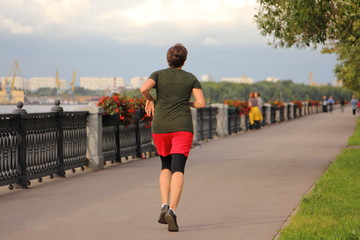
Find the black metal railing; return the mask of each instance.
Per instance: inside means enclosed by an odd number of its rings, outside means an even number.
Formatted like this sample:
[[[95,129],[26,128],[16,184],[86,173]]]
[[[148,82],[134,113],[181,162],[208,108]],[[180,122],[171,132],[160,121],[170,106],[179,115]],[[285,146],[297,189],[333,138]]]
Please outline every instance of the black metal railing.
[[[119,140],[117,139],[118,133],[118,127],[115,125],[105,125],[103,120],[102,133],[102,152],[104,159],[105,163],[107,161],[119,161],[120,157],[120,153],[118,150],[119,148],[118,143],[119,145]]]
[[[5,114],[0,116],[0,177],[0,186],[6,185],[13,184],[17,183],[19,174],[19,164],[18,159],[20,140],[20,134],[19,136],[20,128],[20,116],[17,114]]]
[[[87,116],[88,112],[63,112],[61,107],[59,107],[60,101],[57,101],[53,112],[28,114],[22,107],[22,103],[17,104],[18,109],[12,114],[0,115],[0,154],[0,186],[11,184],[9,188],[13,188],[12,184],[16,183],[23,188],[27,188],[30,184],[30,180],[38,178],[40,182],[44,176],[53,176],[55,173],[65,178],[65,170],[86,166],[88,163],[86,156],[86,145],[87,137],[86,132]]]
[[[65,170],[72,169],[85,166],[88,164],[88,159],[86,158],[87,136],[87,131],[86,129],[88,112],[64,112],[63,117],[63,150],[64,148],[63,156],[64,168]]]
[[[118,125],[119,129],[119,148],[118,150],[120,154],[120,158],[125,157],[126,158],[130,156],[134,157],[138,157],[142,156],[139,153],[141,152],[139,142],[140,140],[136,139],[141,136],[140,135],[138,127],[138,123],[136,123],[128,126],[120,125]]]
[[[293,106],[293,113],[294,119],[298,117],[299,117],[297,113],[297,106],[295,103]]]
[[[237,112],[237,108],[233,108],[229,107],[228,110],[228,131],[229,135],[234,134],[232,133],[237,133],[241,130],[240,123],[240,115],[238,111]]]
[[[144,154],[148,152],[154,152],[155,148],[152,142],[151,130],[150,126],[148,122],[143,122],[139,116],[135,122],[135,123],[125,126],[121,124],[118,115],[112,116],[103,116],[103,121],[102,125],[103,133],[103,151],[104,161],[117,162],[121,162],[121,158],[136,157],[143,157],[143,153]]]
[[[198,140],[203,141],[207,139],[211,139],[215,136],[217,135],[216,129],[217,123],[217,119],[216,117],[218,109],[214,107],[209,106],[211,107],[200,108],[202,109],[197,109],[197,126],[198,126],[196,130],[199,138]]]
[[[287,119],[289,120],[292,119],[291,112],[291,106],[289,103],[286,108]]]
[[[282,107],[278,107],[278,109],[280,113],[280,120],[279,118],[280,122],[286,121],[285,120],[285,106],[280,106]]]
[[[277,107],[275,106],[271,106],[270,113],[270,122],[271,124],[275,124],[276,122],[276,113]]]
[[[87,166],[89,162],[86,156],[87,150],[87,137],[88,111],[64,112],[59,101],[55,101],[55,106],[51,108],[51,112],[39,113],[28,113],[22,109],[22,102],[17,104],[18,109],[11,114],[0,114],[0,186],[9,185],[11,189],[14,183],[26,189],[32,180],[37,178],[40,182],[42,177],[57,175],[64,177],[66,170]],[[105,163],[109,161],[114,162],[121,162],[122,157],[144,157],[145,153],[156,151],[152,142],[151,129],[148,122],[141,120],[142,112],[138,110],[135,123],[125,126],[121,124],[118,116],[102,116],[102,125],[98,131],[102,131],[102,139],[95,139],[102,142],[102,154]],[[207,107],[202,109],[196,109],[197,116],[195,133],[199,142],[210,139],[217,135],[217,123],[218,107]],[[287,120],[303,116],[302,109],[297,106],[289,104],[285,107],[271,107],[269,112],[266,105],[262,108],[264,124],[270,117],[270,124],[284,121],[287,114]],[[228,108],[228,134],[250,130],[249,115],[241,116],[235,108]],[[319,112],[319,108],[310,108],[313,113]]]
[[[139,147],[138,155],[142,154],[141,155],[147,152],[151,152],[155,151],[155,148],[152,141],[152,133],[151,128],[148,122],[139,122],[137,128],[138,126],[138,131],[136,132],[140,135],[137,138],[137,144]]]
[[[215,107],[204,107],[206,108],[201,108],[197,109],[197,124],[198,128],[196,130],[200,141],[203,141],[207,139],[211,139],[215,136],[217,135],[216,128],[217,121],[216,118],[217,112],[217,108]]]
[[[21,180],[19,183],[23,186],[27,186],[26,182],[30,180],[59,173],[62,176],[64,176],[63,164],[60,163],[61,159],[58,151],[62,149],[58,145],[59,134],[58,123],[57,119],[58,115],[55,111],[49,113],[43,113],[23,114],[23,116],[27,118],[20,120],[25,126],[25,146],[20,151],[25,151],[25,158],[20,157],[21,177],[20,175]]]

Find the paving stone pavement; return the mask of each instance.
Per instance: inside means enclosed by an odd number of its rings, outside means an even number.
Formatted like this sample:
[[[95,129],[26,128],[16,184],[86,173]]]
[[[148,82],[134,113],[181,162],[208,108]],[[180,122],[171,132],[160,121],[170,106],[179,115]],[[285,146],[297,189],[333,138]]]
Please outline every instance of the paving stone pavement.
[[[0,240],[47,240],[51,239],[62,240],[156,240],[180,239],[197,240],[272,240],[302,198],[326,169],[347,142],[348,137],[355,131],[356,119],[351,116],[349,108],[343,113],[336,109],[333,113],[323,113],[304,117],[254,131],[209,141],[193,149],[187,164],[185,185],[180,205],[177,211],[180,230],[177,234],[168,232],[165,225],[158,224],[157,220],[160,210],[160,198],[158,180],[160,162],[157,157],[120,164],[115,164],[101,171],[95,172],[88,170],[82,173],[68,174],[67,178],[46,179],[40,184],[33,181],[31,189],[10,191],[5,187],[0,187]]]

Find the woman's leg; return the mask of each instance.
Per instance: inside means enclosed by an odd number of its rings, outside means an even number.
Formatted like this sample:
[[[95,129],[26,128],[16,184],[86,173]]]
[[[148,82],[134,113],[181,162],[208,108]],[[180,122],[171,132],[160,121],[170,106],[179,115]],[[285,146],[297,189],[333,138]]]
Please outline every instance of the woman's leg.
[[[185,166],[187,158],[185,155],[181,154],[173,154],[172,164],[171,168],[172,172],[171,182],[170,189],[170,197],[171,195],[170,202],[170,208],[176,211],[181,195],[183,189],[184,181],[184,174]]]
[[[171,178],[172,174],[170,169],[171,169],[172,156],[170,155],[169,155],[165,157],[164,156],[160,156],[162,164],[162,167],[159,178],[159,184],[160,188],[161,200],[162,205],[160,215],[158,221],[159,223],[163,224],[167,224],[165,217],[169,209],[169,198],[170,190]]]
[[[167,204],[169,203],[170,187],[172,175],[171,170],[172,156],[170,155],[165,157],[161,156],[160,156],[162,164],[162,169],[160,173],[159,179],[160,191],[162,204]]]
[[[171,195],[170,208],[171,208],[175,211],[176,211],[181,195],[183,189],[184,179],[184,173],[180,172],[176,172],[172,175],[171,182]]]
[[[168,204],[169,202],[170,187],[172,175],[171,171],[167,169],[163,169],[160,174],[159,181],[160,186],[161,200],[162,204]]]
[[[178,206],[179,202],[181,196],[184,183],[184,173],[186,161],[192,145],[193,133],[189,132],[175,132],[173,135],[172,147],[171,149],[172,157],[171,170],[172,174],[170,188],[170,208],[166,215],[165,214],[165,219],[168,225],[168,231],[175,232],[179,230],[177,223],[176,210]]]

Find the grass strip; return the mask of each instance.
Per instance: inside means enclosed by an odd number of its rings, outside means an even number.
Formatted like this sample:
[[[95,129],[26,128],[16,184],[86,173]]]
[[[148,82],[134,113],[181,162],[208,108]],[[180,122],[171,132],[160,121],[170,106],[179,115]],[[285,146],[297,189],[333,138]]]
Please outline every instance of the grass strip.
[[[349,148],[341,151],[341,152],[323,175],[317,182],[314,187],[313,191],[303,198],[298,211],[292,218],[288,226],[281,230],[278,240],[360,240],[360,149],[356,148]],[[360,121],[358,119],[357,128],[353,136],[348,139],[355,145],[360,145]]]
[[[349,146],[353,146],[360,145],[360,117],[357,121],[357,125],[355,133],[349,138],[348,144]]]

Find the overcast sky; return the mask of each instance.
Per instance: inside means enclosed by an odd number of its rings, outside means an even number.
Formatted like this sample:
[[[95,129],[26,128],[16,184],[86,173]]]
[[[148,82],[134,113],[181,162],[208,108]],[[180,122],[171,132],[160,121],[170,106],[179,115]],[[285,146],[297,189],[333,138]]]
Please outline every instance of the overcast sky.
[[[189,54],[184,70],[190,71],[200,78],[202,74],[212,74],[218,82],[223,77],[240,77],[244,74],[259,81],[269,77],[288,79],[301,83],[308,83],[309,72],[312,72],[314,81],[320,83],[332,83],[335,79],[333,69],[336,62],[336,55],[321,55],[318,50],[275,49],[267,44],[269,39],[260,35],[253,18],[257,4],[255,0],[74,0],[0,0],[0,76],[7,76],[15,59],[19,62],[22,77],[27,78],[39,76],[54,76],[57,68],[61,79],[65,78],[70,82],[73,69],[77,70],[77,77],[123,77],[128,83],[133,76],[149,76],[151,72],[167,67],[166,52],[169,47],[179,42],[187,47]]]

